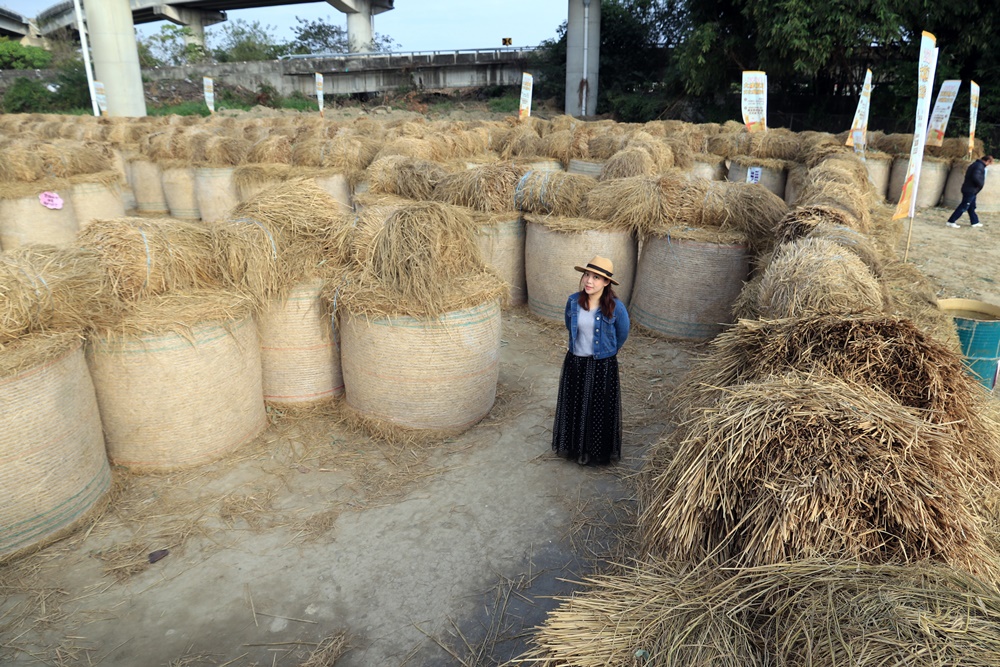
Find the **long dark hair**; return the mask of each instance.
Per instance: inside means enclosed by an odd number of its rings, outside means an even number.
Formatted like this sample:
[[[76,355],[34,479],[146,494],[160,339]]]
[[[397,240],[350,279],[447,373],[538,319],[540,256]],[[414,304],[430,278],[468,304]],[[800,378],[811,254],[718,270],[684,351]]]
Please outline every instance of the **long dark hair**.
[[[603,315],[607,318],[613,317],[615,309],[615,300],[617,296],[614,291],[611,282],[608,282],[602,292],[599,303],[599,307]],[[582,288],[582,284],[583,276],[581,276],[581,289],[578,296],[578,302],[581,308],[589,311],[589,297]]]

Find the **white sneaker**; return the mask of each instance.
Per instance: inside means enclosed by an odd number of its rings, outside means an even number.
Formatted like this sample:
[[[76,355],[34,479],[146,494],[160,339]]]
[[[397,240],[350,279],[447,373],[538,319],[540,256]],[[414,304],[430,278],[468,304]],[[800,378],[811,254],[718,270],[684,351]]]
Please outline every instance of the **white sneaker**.
[[[983,228],[983,227],[982,223],[978,223],[970,225],[972,228],[979,229]]]
[[[956,229],[960,227],[957,223],[948,221],[950,222],[946,222],[946,224],[947,226],[952,228],[956,228]]]

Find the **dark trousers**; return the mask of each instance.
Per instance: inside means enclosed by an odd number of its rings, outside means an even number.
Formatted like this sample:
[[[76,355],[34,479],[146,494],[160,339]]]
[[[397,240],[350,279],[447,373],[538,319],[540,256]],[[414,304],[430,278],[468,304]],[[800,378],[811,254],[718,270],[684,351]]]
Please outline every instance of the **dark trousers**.
[[[977,193],[969,193],[963,192],[961,202],[949,218],[947,222],[955,222],[967,211],[971,220],[972,225],[979,224],[979,219],[976,210],[976,201]]]

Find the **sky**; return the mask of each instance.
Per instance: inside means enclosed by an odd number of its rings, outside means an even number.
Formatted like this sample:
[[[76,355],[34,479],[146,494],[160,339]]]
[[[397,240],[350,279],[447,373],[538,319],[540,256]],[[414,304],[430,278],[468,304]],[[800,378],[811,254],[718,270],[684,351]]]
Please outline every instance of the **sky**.
[[[569,0],[396,0],[394,9],[374,16],[374,32],[393,38],[399,45],[398,50],[412,51],[449,50],[500,47],[502,38],[511,37],[514,46],[536,46],[543,40],[555,37],[558,26],[566,19]],[[310,20],[322,19],[346,27],[346,17],[324,1],[276,7],[228,11],[228,20],[242,19],[273,27],[272,33],[278,41],[291,41],[297,16]],[[33,17],[48,7],[58,4],[58,0],[0,0],[0,5],[26,16]],[[158,32],[162,23],[151,23],[138,26],[141,36]],[[210,44],[213,27],[207,29]]]

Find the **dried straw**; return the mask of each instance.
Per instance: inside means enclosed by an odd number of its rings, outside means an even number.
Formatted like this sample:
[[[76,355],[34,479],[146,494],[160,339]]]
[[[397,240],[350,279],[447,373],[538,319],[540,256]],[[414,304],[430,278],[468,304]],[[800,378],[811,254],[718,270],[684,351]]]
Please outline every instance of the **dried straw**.
[[[584,197],[597,185],[597,180],[588,175],[567,173],[560,171],[537,171],[533,170],[525,173],[519,181],[515,189],[514,200],[515,207],[519,210],[532,213],[576,217],[582,214]]]
[[[993,555],[986,545],[982,517],[974,508],[975,489],[997,487],[962,447],[953,425],[929,422],[923,412],[902,405],[884,390],[828,375],[792,372],[722,389],[716,401],[706,408],[693,408],[691,418],[678,433],[678,452],[667,468],[655,476],[640,521],[647,549],[670,558],[696,563],[708,557],[740,566],[768,565],[811,556],[846,557],[873,564],[902,563],[931,559],[973,572],[991,572]]]
[[[639,148],[628,148],[616,153],[604,163],[599,176],[597,180],[601,181],[640,176],[654,176],[658,171],[658,167],[648,152]]]
[[[267,163],[253,163],[237,166],[233,172],[233,181],[240,199],[246,199],[259,192],[261,188],[275,184],[289,179],[293,168],[286,164]]]
[[[415,200],[429,200],[436,186],[447,177],[448,172],[438,163],[405,156],[389,156],[378,159],[370,165],[367,171],[367,179],[369,183],[369,191],[373,194],[391,194]]]
[[[780,246],[764,273],[759,294],[758,311],[764,318],[798,317],[809,314],[843,314],[873,312],[881,312],[886,304],[882,287],[865,264],[854,254],[832,241],[821,239],[801,239]]]
[[[805,237],[820,224],[824,224],[847,227],[854,229],[858,226],[857,221],[841,208],[821,205],[810,205],[808,206],[797,206],[786,214],[777,224],[775,230],[775,235],[779,244],[788,243]]]
[[[115,308],[98,255],[84,248],[30,245],[0,254],[0,349],[27,333],[78,332],[87,329],[97,320],[107,317]]]
[[[292,163],[292,141],[290,137],[282,135],[273,135],[258,141],[251,146],[246,158],[247,163],[270,164],[283,164],[288,165]]]
[[[478,167],[446,176],[435,186],[432,196],[434,200],[475,209],[484,212],[495,212],[508,211],[515,208],[515,189],[524,172],[510,164],[498,163]]]

